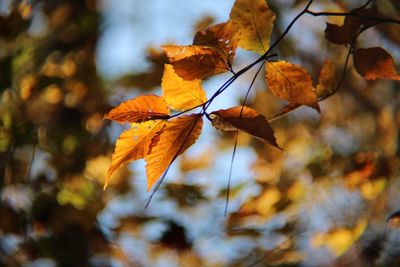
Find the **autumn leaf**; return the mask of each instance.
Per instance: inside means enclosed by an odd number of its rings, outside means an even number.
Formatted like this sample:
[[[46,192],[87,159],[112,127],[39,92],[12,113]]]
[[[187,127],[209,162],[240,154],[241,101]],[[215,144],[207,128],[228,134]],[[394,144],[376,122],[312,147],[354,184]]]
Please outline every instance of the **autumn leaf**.
[[[321,69],[318,81],[315,92],[316,92],[317,96],[322,97],[323,97],[332,93],[333,93],[336,88],[337,81],[335,64],[329,59],[326,59]]]
[[[264,116],[256,111],[248,107],[244,106],[237,106],[225,110],[221,110],[215,111],[210,114],[210,118],[212,119],[212,125],[219,130],[224,131],[234,131],[238,129],[256,137],[278,148],[280,148],[276,142],[273,129],[272,129]]]
[[[310,106],[320,112],[316,94],[313,90],[312,79],[306,70],[300,66],[284,61],[277,61],[275,62],[267,62],[266,67],[266,80],[269,88],[273,94],[294,104],[298,104]]]
[[[171,163],[175,160],[177,156],[181,154],[195,142],[201,133],[203,122],[201,114],[191,114],[174,118],[167,122],[163,131],[158,133],[156,137],[157,142],[152,148],[150,153],[145,158],[146,162],[147,186],[148,191],[166,170]]]
[[[237,46],[238,38],[238,27],[231,21],[227,21],[227,22],[214,25],[204,30],[197,32],[192,45],[188,46],[162,46],[170,62],[179,76],[186,80],[202,79],[209,76],[225,72],[229,70],[233,60]]]
[[[368,27],[377,22],[374,20],[361,18],[360,16],[366,16],[364,17],[373,16],[378,16],[377,11],[372,8],[368,9],[354,9],[349,12],[353,13],[359,16],[346,16],[343,25],[339,25],[328,23],[325,30],[325,37],[329,42],[340,45],[348,45],[352,44],[357,37],[362,27]]]
[[[351,26],[345,26],[346,24],[343,26],[339,26],[335,24],[327,23],[326,22],[325,37],[329,42],[340,45],[344,45],[351,44],[355,39],[358,32],[358,27]]]
[[[126,101],[122,103],[118,106],[114,108],[107,114],[103,117],[106,119],[112,120],[122,124],[125,123],[133,123],[142,122],[148,120],[161,119],[165,119],[169,118],[170,113],[167,104],[163,98],[159,96],[155,95],[142,95],[130,100]]]
[[[230,19],[238,25],[240,30],[240,34],[239,47],[261,54],[264,54],[269,47],[270,37],[275,19],[275,15],[269,8],[265,0],[236,0],[231,10]]]
[[[214,48],[220,55],[223,60],[228,65],[232,64],[235,54],[237,46],[239,40],[238,35],[239,35],[238,26],[231,19],[226,22],[214,25],[206,29],[197,32],[194,38],[193,44],[200,46],[208,46]]]
[[[229,65],[225,62],[223,57],[212,47],[204,46],[191,45],[189,46],[162,46],[170,62],[173,66],[176,73],[181,77],[186,80],[202,79],[209,76],[216,74],[225,72],[229,70]]]
[[[172,65],[166,63],[164,70],[164,74],[162,80],[162,92],[165,99],[169,106],[174,109],[183,111],[200,105],[207,101],[206,95],[201,85],[201,80],[196,79],[191,81],[186,81],[176,74]]]
[[[400,80],[400,76],[397,71],[392,57],[387,51],[380,47],[374,47],[370,48],[360,48],[355,50],[354,55],[354,64],[357,72],[367,80],[384,79]]]
[[[131,161],[137,160],[145,157],[150,150],[153,137],[166,125],[166,121],[155,120],[141,123],[134,123],[131,129],[124,131],[117,140],[116,143],[115,150],[112,156],[112,162],[108,172],[104,187],[105,188],[108,186],[109,180],[114,172],[125,164]]]

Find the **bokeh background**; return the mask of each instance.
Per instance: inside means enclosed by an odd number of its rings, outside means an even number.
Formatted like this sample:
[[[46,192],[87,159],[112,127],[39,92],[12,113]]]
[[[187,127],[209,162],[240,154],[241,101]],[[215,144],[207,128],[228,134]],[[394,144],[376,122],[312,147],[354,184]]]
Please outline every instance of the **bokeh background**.
[[[386,80],[366,82],[354,70],[350,61],[344,82],[337,94],[320,103],[322,111],[320,115],[305,106],[272,123],[281,151],[240,132],[233,168],[228,214],[224,215],[229,170],[235,136],[218,132],[206,122],[201,136],[194,146],[175,162],[148,208],[144,208],[150,193],[146,192],[145,162],[131,163],[114,175],[108,190],[102,190],[116,138],[124,130],[123,126],[103,120],[104,114],[123,101],[144,93],[159,93],[163,67],[167,61],[159,46],[163,44],[190,44],[195,32],[215,23],[226,21],[234,1],[145,0],[37,0],[25,1],[0,0],[0,266],[293,266],[400,266],[399,200],[400,140],[400,83]],[[325,19],[304,16],[277,48],[278,57],[305,66],[316,81],[325,58],[331,58],[341,74],[347,51],[345,47],[330,44],[324,39]],[[386,24],[363,33],[360,43],[362,47],[381,46],[390,52],[399,66],[400,49],[399,26]],[[259,75],[249,99],[249,105],[271,118],[285,104],[267,91],[263,75]],[[272,39],[276,39],[307,1],[271,0],[269,4],[277,16]],[[227,108],[241,103],[255,70],[250,70],[213,103],[212,109]],[[322,1],[313,3],[312,10],[348,11],[365,1]],[[395,0],[376,0],[378,11],[395,18],[400,18],[400,4]],[[203,81],[209,97],[230,75],[224,74]],[[239,50],[234,68],[239,69],[257,58],[254,54]],[[331,23],[343,23],[343,18],[328,18]]]

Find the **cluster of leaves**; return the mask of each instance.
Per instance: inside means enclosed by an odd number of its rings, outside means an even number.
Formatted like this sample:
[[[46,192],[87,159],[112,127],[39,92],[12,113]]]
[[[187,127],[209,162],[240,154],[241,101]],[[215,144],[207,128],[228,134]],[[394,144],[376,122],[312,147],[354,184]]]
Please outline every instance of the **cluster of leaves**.
[[[113,173],[125,163],[144,158],[146,162],[147,183],[148,191],[161,176],[160,184],[173,161],[195,142],[202,130],[203,116],[207,117],[215,128],[222,131],[243,131],[279,148],[272,129],[264,115],[245,105],[252,83],[248,90],[243,105],[223,110],[208,112],[207,110],[212,101],[232,84],[238,77],[257,64],[265,65],[265,76],[268,89],[276,96],[289,102],[272,120],[302,105],[306,105],[320,111],[318,102],[337,92],[341,82],[337,82],[335,66],[328,58],[321,70],[318,83],[314,88],[312,77],[304,67],[282,60],[272,61],[273,51],[299,17],[305,14],[316,16],[345,16],[344,24],[340,26],[328,23],[325,31],[327,40],[334,44],[350,46],[345,65],[348,63],[349,55],[353,54],[355,68],[366,80],[385,79],[399,80],[400,76],[396,71],[393,58],[381,47],[357,48],[356,42],[359,35],[369,28],[381,23],[390,22],[399,23],[376,13],[373,8],[367,8],[368,3],[347,13],[311,12],[310,7],[313,1],[309,2],[304,9],[291,23],[286,30],[270,48],[270,41],[275,15],[265,0],[237,0],[232,7],[229,20],[209,27],[196,33],[192,45],[180,46],[162,46],[171,64],[165,64],[161,85],[163,96],[143,95],[124,102],[106,114],[105,118],[121,123],[132,123],[132,129],[123,132],[117,141],[107,181]],[[201,85],[202,79],[228,71],[232,72],[232,77],[226,82],[207,100],[206,94]],[[232,68],[237,47],[263,55],[259,59],[237,72]],[[201,112],[189,115],[182,114],[200,107]],[[169,108],[180,112],[171,116]]]
[[[110,109],[107,98],[115,99],[115,88],[106,89],[96,70],[95,53],[100,23],[96,1],[65,0],[53,1],[32,1],[12,1],[9,13],[0,14],[0,266],[111,266],[116,261],[123,266],[243,266],[399,266],[398,238],[399,216],[398,198],[400,114],[398,82],[398,73],[389,54],[371,46],[384,45],[397,61],[395,48],[400,44],[398,37],[398,0],[376,1],[377,9],[369,2],[354,10],[355,1],[314,1],[274,1],[236,1],[229,21],[196,32],[193,46],[164,46],[165,53],[150,49],[151,70],[133,75],[134,93],[162,84],[162,97],[147,93],[123,104],[106,115],[119,122],[133,125],[119,137],[111,162],[112,145],[108,140],[103,114]],[[230,148],[237,143],[238,153],[250,152],[252,156],[246,174],[255,178],[237,182],[238,168],[230,191],[235,210],[224,218],[220,204],[226,197],[226,189],[217,181],[210,183],[207,177],[218,178],[213,169],[221,159],[227,159],[224,149]],[[149,189],[180,155],[180,170],[185,183],[166,183],[159,203],[143,210],[145,192],[139,191],[141,178],[120,167],[130,160],[143,158],[148,162]],[[265,78],[248,80],[255,97],[246,97],[242,105],[215,111],[209,110],[210,104],[237,79],[253,67],[265,68]],[[230,132],[219,136],[211,147],[200,147],[200,153],[181,155],[197,139],[206,118],[218,129]],[[210,75],[229,72],[233,76],[207,99],[201,85]],[[303,49],[294,40],[302,31],[291,31],[294,24],[314,36],[309,41],[317,43],[322,53]],[[253,51],[259,58],[242,69],[235,70],[241,64],[237,47]],[[321,16],[330,18],[323,40],[323,28],[313,29],[306,22]],[[322,110],[318,124],[307,107],[289,116],[284,116],[301,105]],[[339,12],[313,12],[310,7],[330,9],[333,5]],[[110,163],[109,178],[110,190],[101,191]],[[286,19],[292,12],[301,12],[285,29]],[[307,68],[284,61],[273,61],[274,54]],[[276,96],[289,102],[283,109]],[[270,147],[279,144],[286,153]],[[379,35],[379,44],[370,45],[378,39],[370,33]],[[343,71],[353,64],[356,71]],[[346,89],[335,95],[340,84]],[[195,107],[198,113],[185,115]]]

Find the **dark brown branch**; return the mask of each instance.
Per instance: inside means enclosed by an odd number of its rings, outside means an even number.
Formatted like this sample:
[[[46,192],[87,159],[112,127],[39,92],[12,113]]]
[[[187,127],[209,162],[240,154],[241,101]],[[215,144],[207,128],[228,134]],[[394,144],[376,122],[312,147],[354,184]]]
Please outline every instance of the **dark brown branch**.
[[[359,14],[358,15],[356,11],[354,12],[343,13],[337,12],[314,12],[310,10],[307,10],[306,13],[316,17],[321,16],[337,16],[346,17],[350,16],[359,18],[367,20],[378,21],[381,23],[390,23],[399,24],[400,26],[400,20],[395,19],[393,18],[389,18],[376,16],[367,16]]]

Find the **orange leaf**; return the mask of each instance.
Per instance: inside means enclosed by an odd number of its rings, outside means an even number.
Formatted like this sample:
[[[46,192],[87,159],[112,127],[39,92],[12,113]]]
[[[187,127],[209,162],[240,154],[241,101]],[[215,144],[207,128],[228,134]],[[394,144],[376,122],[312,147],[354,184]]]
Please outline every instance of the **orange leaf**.
[[[209,76],[227,71],[230,68],[221,56],[214,48],[206,46],[195,46],[162,46],[170,61],[173,66],[176,73],[181,77],[186,80],[202,79]]]
[[[157,143],[153,146],[151,151],[145,158],[147,164],[146,166],[147,182],[148,186],[147,190],[149,190],[175,159],[194,143],[201,133],[203,122],[201,114],[192,114],[190,115],[182,116],[172,119],[166,123],[166,125],[162,132],[159,132],[157,139]]]
[[[274,132],[267,121],[265,117],[254,110],[248,107],[244,106],[242,111],[242,105],[237,107],[233,107],[225,110],[221,110],[215,111],[210,114],[212,121],[212,125],[219,130],[224,131],[234,131],[238,129],[243,131],[256,137],[278,148],[279,147],[274,136]]]
[[[162,80],[162,92],[164,97],[166,101],[170,107],[176,110],[186,110],[202,104],[207,101],[205,93],[201,85],[201,80],[195,79],[197,80],[188,81],[184,80],[179,76],[175,72],[173,66],[169,64],[165,64],[164,73]]]
[[[400,76],[397,71],[392,57],[387,51],[380,47],[373,47],[371,48],[361,48],[357,49],[354,53],[354,64],[356,69],[358,73],[368,80],[383,79],[385,78],[395,80],[400,80]]]
[[[337,79],[335,73],[336,75],[336,68],[333,62],[329,59],[327,59],[324,63],[321,70],[319,77],[318,84],[316,87],[316,94],[321,97],[325,96],[331,93],[336,89],[336,85]]]
[[[122,103],[118,106],[112,109],[109,113],[105,115],[105,118],[111,120],[115,121],[119,123],[133,123],[140,122],[148,120],[161,119],[165,119],[169,118],[170,113],[167,104],[163,98],[159,96],[155,95],[142,95],[130,100],[126,101]]]
[[[115,150],[112,156],[112,162],[110,167],[108,173],[104,186],[105,189],[109,182],[110,178],[115,171],[121,167],[126,163],[143,158],[146,156],[150,149],[152,140],[155,135],[162,130],[166,123],[165,121],[161,121],[149,121],[141,123],[137,123],[133,124],[131,129],[124,131],[117,140],[116,143]]]
[[[296,104],[300,104],[309,106],[320,112],[316,94],[313,90],[312,79],[306,70],[300,66],[284,61],[277,61],[275,62],[267,62],[266,67],[266,80],[269,88],[273,94],[290,102]]]
[[[275,19],[275,15],[269,8],[265,0],[236,0],[231,10],[230,17],[240,28],[240,34],[239,47],[248,50],[253,51],[262,55],[269,47],[270,37]]]
[[[206,46],[213,47],[221,56],[225,62],[229,65],[233,62],[237,46],[238,40],[239,42],[238,35],[239,33],[237,25],[230,20],[227,21],[227,22],[214,25],[204,30],[197,32],[194,38],[193,44],[199,46]]]

